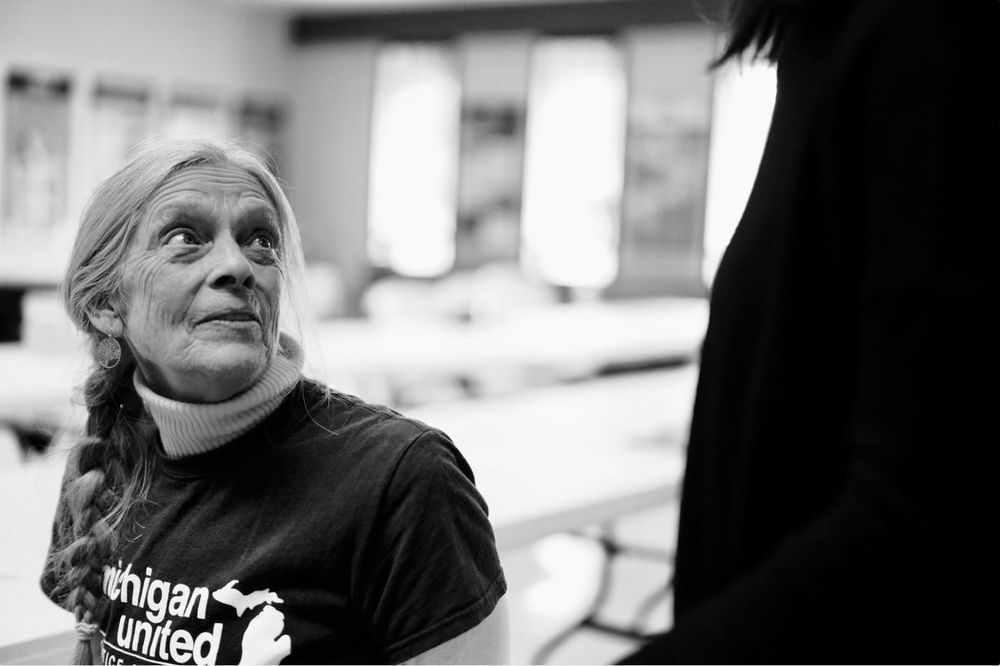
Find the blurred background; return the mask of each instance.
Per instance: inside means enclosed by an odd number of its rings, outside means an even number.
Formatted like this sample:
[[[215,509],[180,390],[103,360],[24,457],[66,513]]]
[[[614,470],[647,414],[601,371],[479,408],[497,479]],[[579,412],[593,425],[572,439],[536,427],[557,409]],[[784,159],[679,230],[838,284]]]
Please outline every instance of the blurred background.
[[[719,4],[702,0],[88,0],[1,0],[0,5],[0,464],[0,594],[0,663],[55,663],[71,618],[42,597],[37,587],[65,453],[85,419],[77,391],[89,362],[55,295],[81,209],[97,184],[114,170],[130,147],[150,135],[237,137],[261,149],[285,184],[303,235],[312,321],[305,326],[308,373],[343,391],[394,407],[449,431],[471,463],[490,509],[509,582],[515,663],[608,663],[636,645],[636,635],[669,627],[671,561],[677,493],[712,277],[749,193],[768,126],[776,86],[772,69],[755,63],[709,68],[720,45]]]

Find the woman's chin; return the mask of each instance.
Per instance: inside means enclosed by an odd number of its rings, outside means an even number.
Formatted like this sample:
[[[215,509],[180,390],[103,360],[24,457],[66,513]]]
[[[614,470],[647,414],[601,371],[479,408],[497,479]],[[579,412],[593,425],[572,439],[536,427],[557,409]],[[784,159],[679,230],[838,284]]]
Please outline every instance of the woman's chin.
[[[247,388],[256,382],[267,370],[269,363],[269,359],[266,350],[260,348],[256,350],[228,350],[215,361],[215,373],[221,378],[229,378],[230,382],[244,382]]]
[[[227,400],[251,388],[266,372],[273,358],[274,345],[267,345],[261,340],[230,339],[224,340],[198,340],[188,345],[180,352],[158,354],[173,361],[168,364],[156,363],[151,353],[136,353],[136,359],[146,383],[157,393],[167,398],[184,402],[211,403]]]
[[[267,370],[271,359],[268,350],[262,345],[253,345],[232,343],[213,350],[191,374],[198,384],[189,388],[201,397],[200,402],[220,402],[231,398],[251,388]]]

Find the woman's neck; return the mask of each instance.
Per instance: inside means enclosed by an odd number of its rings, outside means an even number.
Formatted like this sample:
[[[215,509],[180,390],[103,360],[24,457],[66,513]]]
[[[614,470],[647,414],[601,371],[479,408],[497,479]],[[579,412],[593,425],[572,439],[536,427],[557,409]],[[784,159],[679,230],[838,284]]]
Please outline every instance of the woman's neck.
[[[289,336],[282,334],[278,352],[264,375],[250,388],[226,401],[208,404],[189,403],[172,400],[159,395],[149,388],[138,369],[133,376],[134,385],[144,404],[157,426],[165,453],[169,458],[181,458],[213,450],[247,432],[274,411],[300,378],[303,364],[303,356],[299,345]]]

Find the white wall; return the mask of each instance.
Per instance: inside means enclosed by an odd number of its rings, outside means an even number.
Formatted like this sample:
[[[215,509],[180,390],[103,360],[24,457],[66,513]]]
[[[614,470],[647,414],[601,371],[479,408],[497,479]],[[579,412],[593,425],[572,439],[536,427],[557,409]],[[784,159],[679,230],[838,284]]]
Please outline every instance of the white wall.
[[[358,40],[303,48],[290,45],[286,15],[254,4],[177,0],[0,0],[0,77],[15,68],[52,69],[73,76],[71,176],[66,226],[43,247],[20,247],[0,239],[0,281],[9,276],[53,281],[59,278],[79,212],[94,184],[79,175],[88,173],[90,92],[98,76],[143,81],[164,99],[176,88],[202,87],[228,99],[248,94],[287,98],[291,114],[286,136],[285,180],[301,225],[307,259],[333,262],[342,273],[350,303],[370,277],[365,247],[369,141],[376,40]],[[710,278],[745,198],[759,154],[759,145],[749,149],[734,138],[751,124],[758,135],[766,126],[766,104],[751,114],[744,95],[729,95],[725,76],[716,98],[706,224],[706,280]],[[455,42],[463,65],[463,94],[478,99],[517,99],[526,96],[531,32],[468,34]],[[4,118],[4,97],[0,93],[0,118]],[[0,151],[5,138],[0,130]]]
[[[3,0],[0,4],[0,59],[5,64],[47,65],[71,68],[77,72],[91,74],[97,72],[129,74],[166,81],[176,79],[232,88],[245,87],[283,88],[287,75],[287,55],[285,19],[281,13],[251,7],[192,0]]]
[[[152,86],[154,96],[168,96],[177,86],[203,88],[226,98],[250,94],[279,98],[288,94],[290,48],[287,37],[287,19],[280,13],[255,7],[191,0],[4,0],[0,2],[0,74],[4,80],[12,68],[49,69],[72,76],[70,175],[66,224],[45,247],[19,246],[9,240],[0,249],[0,279],[11,275],[42,280],[59,278],[78,215],[94,184],[88,180],[90,93],[98,77],[107,76],[137,81]],[[5,118],[4,99],[0,94],[0,118]],[[0,150],[5,138],[0,130]]]
[[[90,92],[100,76],[148,84],[156,97],[167,98],[174,89],[207,89],[225,98],[251,93],[288,98],[291,113],[286,131],[287,162],[283,176],[301,227],[307,259],[334,263],[341,272],[351,302],[367,282],[369,274],[365,243],[367,208],[368,158],[376,40],[360,40],[300,48],[289,44],[286,14],[252,5],[193,0],[0,0],[0,77],[19,67],[68,73],[73,79],[70,173],[66,224],[41,248],[0,241],[0,282],[10,277],[30,281],[53,282],[60,277],[78,216],[95,183],[84,176],[89,173]],[[465,94],[481,99],[525,97],[530,33],[466,35],[458,44],[463,57]],[[0,93],[0,119],[5,118],[4,99]],[[0,151],[4,140],[0,124]]]
[[[368,276],[366,241],[368,163],[376,42],[363,40],[300,49],[292,59],[294,97],[295,101],[289,147],[291,158],[287,176],[289,196],[298,219],[307,261],[326,261],[334,263],[342,278],[350,302],[362,288]]]

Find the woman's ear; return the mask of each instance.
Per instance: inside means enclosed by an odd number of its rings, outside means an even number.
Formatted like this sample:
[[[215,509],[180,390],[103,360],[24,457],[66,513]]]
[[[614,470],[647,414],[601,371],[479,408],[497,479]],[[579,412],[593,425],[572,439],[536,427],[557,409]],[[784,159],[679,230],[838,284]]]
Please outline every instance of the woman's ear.
[[[103,307],[89,312],[88,317],[92,325],[98,330],[107,335],[114,337],[121,337],[124,331],[124,324],[121,318],[113,308],[109,307]]]

